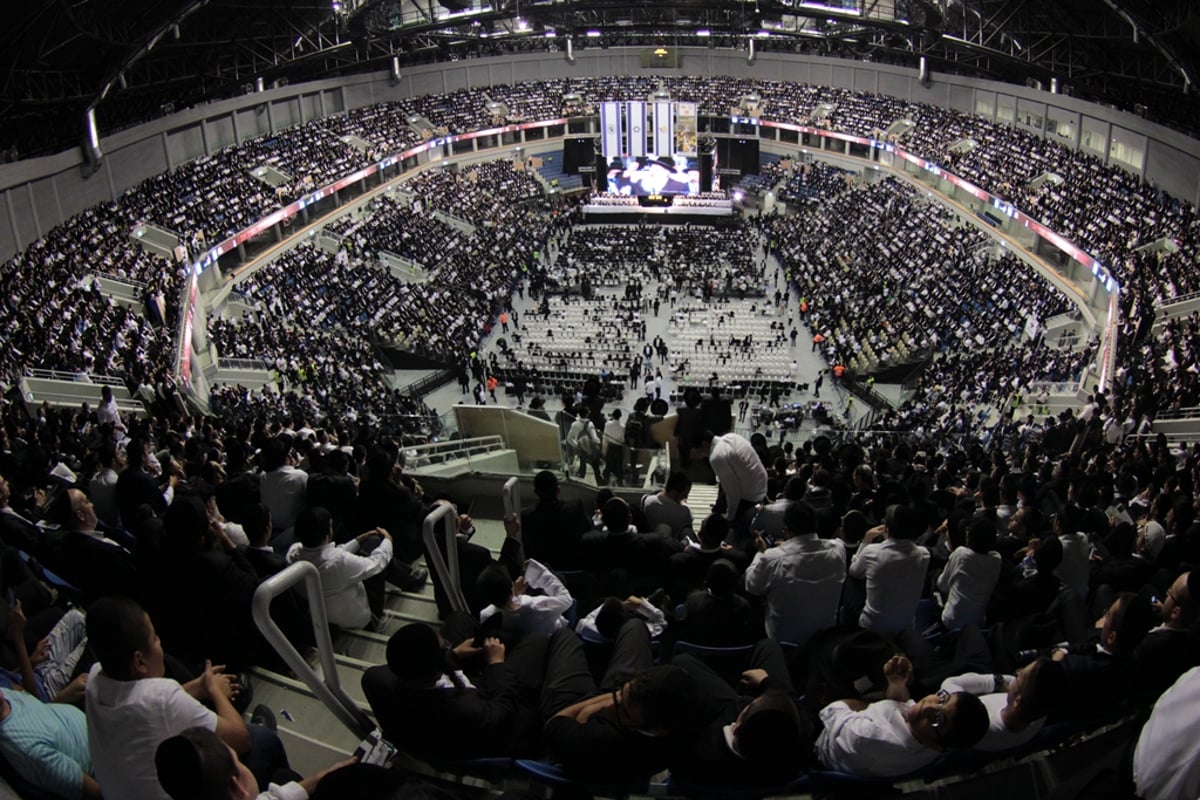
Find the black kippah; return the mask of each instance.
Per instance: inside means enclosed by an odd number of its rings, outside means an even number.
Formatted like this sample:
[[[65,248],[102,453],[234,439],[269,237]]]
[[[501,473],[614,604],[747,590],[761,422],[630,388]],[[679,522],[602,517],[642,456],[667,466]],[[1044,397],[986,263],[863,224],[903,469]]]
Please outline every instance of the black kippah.
[[[389,640],[386,652],[387,664],[395,676],[406,683],[425,684],[442,668],[443,656],[436,632],[428,625],[421,623],[411,623],[398,630]]]
[[[155,763],[159,782],[166,793],[174,800],[199,800],[200,788],[203,784],[201,757],[194,743],[184,736],[175,736],[163,741],[156,750]]]

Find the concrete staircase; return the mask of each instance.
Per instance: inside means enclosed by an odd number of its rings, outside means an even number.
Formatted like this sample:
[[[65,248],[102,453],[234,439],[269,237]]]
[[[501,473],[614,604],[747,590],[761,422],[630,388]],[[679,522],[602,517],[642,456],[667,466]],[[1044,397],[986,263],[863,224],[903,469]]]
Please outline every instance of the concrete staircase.
[[[253,705],[264,704],[274,712],[278,725],[278,732],[286,748],[293,769],[306,776],[350,756],[360,739],[339,722],[307,686],[288,675],[257,667],[250,672],[254,690]],[[396,630],[410,622],[425,622],[436,626],[439,620],[431,581],[419,593],[405,592],[388,585],[384,623],[377,632],[361,631],[345,631],[334,639],[335,660],[342,689],[370,716],[370,710],[361,688],[362,673],[368,668],[385,662],[387,641]],[[498,520],[476,520],[476,534],[472,541],[487,547],[497,555],[505,535],[502,522]]]

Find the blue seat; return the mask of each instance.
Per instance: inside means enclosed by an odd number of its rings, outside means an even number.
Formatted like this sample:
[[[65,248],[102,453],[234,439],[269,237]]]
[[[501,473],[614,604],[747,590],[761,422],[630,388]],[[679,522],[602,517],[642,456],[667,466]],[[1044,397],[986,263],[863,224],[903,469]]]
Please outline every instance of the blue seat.
[[[568,788],[583,789],[594,795],[619,796],[649,792],[649,780],[626,783],[592,783],[575,779],[560,766],[550,762],[525,759],[517,759],[515,763],[517,768],[539,782],[558,788]]]
[[[19,557],[27,564],[31,564],[36,565],[41,577],[49,584],[58,590],[69,593],[75,598],[79,598],[83,595],[78,588],[66,580],[34,560],[30,555],[23,551],[18,550]]]
[[[468,776],[477,777],[497,782],[509,775],[513,771],[514,759],[505,757],[481,758],[449,760],[442,760],[426,759],[430,765],[439,771],[461,776]]]
[[[689,782],[670,775],[667,784],[668,795],[681,796],[703,800],[754,800],[758,798],[780,795],[804,794],[810,792],[812,781],[807,773],[801,773],[793,780],[783,784],[759,787],[717,787]]]

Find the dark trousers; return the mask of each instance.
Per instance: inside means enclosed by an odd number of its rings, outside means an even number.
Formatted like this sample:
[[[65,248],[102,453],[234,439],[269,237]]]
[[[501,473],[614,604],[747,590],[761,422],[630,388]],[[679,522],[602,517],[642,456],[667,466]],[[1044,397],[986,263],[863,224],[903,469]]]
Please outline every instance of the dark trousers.
[[[248,724],[251,743],[250,750],[246,753],[239,756],[240,761],[255,775],[260,791],[266,791],[269,782],[283,783],[300,778],[290,768],[284,747],[278,735],[266,727],[255,724]]]
[[[683,669],[695,678],[699,689],[700,704],[697,710],[697,720],[703,720],[704,724],[716,723],[722,725],[732,723],[752,697],[741,693],[710,666],[694,656],[686,653],[675,656],[671,663]],[[770,677],[770,687],[780,689],[791,695],[795,693],[784,654],[778,643],[770,639],[764,639],[758,642],[746,662],[744,669],[764,669]]]

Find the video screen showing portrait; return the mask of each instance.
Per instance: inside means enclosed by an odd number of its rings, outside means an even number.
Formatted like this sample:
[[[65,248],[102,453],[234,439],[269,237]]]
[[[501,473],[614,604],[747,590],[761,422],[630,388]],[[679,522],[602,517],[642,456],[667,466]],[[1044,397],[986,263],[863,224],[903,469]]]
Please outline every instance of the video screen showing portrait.
[[[610,160],[607,175],[607,192],[633,196],[677,194],[694,194],[700,191],[700,172],[698,163],[683,155],[663,156],[650,154],[645,156],[617,158]]]

